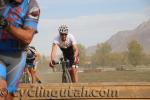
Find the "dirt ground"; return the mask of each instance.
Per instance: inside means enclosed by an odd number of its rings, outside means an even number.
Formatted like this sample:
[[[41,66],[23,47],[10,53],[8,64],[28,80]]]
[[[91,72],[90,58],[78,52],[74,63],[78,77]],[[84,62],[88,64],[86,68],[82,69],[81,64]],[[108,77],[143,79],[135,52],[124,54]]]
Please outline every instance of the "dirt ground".
[[[150,76],[149,78],[150,72],[150,71],[107,71],[103,72],[79,72],[78,74],[79,78],[79,82],[84,83],[101,82],[150,82]],[[43,83],[61,83],[61,78],[62,73],[60,72],[42,72],[38,71],[38,74],[41,79]]]

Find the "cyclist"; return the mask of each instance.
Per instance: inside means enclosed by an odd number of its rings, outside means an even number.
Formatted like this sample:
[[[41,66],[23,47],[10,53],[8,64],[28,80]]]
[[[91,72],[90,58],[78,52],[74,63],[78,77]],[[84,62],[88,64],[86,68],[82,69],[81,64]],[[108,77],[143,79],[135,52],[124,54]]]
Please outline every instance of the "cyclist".
[[[36,71],[37,67],[38,60],[40,59],[40,55],[35,48],[36,47],[30,46],[27,48],[27,52],[26,65],[25,70],[29,78],[31,73],[32,81],[32,83],[35,83],[37,80],[38,83],[42,83],[41,82],[38,76],[37,75]]]
[[[49,66],[52,67],[54,67],[53,60],[55,59],[57,46],[60,48],[63,54],[64,59],[68,59],[70,62],[70,68],[68,68],[72,81],[73,82],[78,82],[77,72],[77,68],[72,65],[74,65],[78,63],[78,52],[77,43],[73,35],[68,33],[68,27],[65,25],[61,25],[58,29],[59,33],[54,39],[52,46],[52,50],[51,53]]]
[[[1,3],[0,10],[0,88],[7,88],[8,92],[8,95],[5,97],[0,97],[0,100],[6,99],[7,100],[12,100],[13,98],[13,93],[16,92],[16,91],[20,77],[23,71],[26,61],[26,54],[25,49],[30,42],[31,42],[33,37],[36,32],[37,34],[37,26],[39,18],[40,12],[40,10],[36,0],[0,0],[0,5]]]

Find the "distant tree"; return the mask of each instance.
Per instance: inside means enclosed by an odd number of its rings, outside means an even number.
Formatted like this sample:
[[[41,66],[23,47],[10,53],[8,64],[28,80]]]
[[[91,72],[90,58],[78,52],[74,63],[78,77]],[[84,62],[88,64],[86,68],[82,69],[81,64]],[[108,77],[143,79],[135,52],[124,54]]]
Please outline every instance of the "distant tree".
[[[146,54],[144,54],[144,56],[142,62],[143,65],[148,66],[150,65],[150,55]]]
[[[128,61],[127,54],[123,52],[124,53],[120,53],[115,52],[111,53],[110,52],[109,58],[109,62],[108,62],[110,66],[119,67],[117,66],[126,65],[128,64]]]
[[[100,66],[108,65],[109,57],[109,55],[111,51],[111,46],[107,43],[100,43],[102,44],[98,44],[97,47],[95,54],[93,54],[92,58],[92,62],[97,65],[102,65]]]
[[[79,61],[80,65],[84,65],[86,60],[86,52],[85,47],[81,44],[77,44],[79,53]]]
[[[125,65],[129,65],[128,58],[128,52],[126,51],[127,52],[123,52],[121,53],[122,57],[121,61],[122,59],[122,63],[120,64]]]
[[[134,65],[135,66],[139,65],[141,62],[143,55],[143,49],[139,43],[135,40],[131,41],[128,45],[128,56],[130,64]]]

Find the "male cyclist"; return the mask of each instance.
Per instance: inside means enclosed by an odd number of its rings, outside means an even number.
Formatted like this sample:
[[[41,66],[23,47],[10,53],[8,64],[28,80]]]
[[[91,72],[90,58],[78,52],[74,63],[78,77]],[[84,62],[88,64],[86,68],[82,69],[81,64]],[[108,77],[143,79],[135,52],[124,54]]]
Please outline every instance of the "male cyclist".
[[[54,39],[52,46],[52,49],[50,58],[50,62],[49,66],[52,67],[54,67],[53,61],[56,55],[56,53],[57,45],[61,50],[63,54],[64,58],[64,59],[68,59],[70,61],[70,65],[69,67],[71,68],[68,68],[72,81],[73,82],[78,82],[77,72],[77,68],[72,65],[79,63],[78,62],[78,52],[77,43],[73,35],[68,33],[68,27],[65,25],[61,25],[58,29],[59,33]]]
[[[0,100],[4,100],[2,99],[8,100],[12,100],[13,98],[13,93],[16,92],[16,91],[20,77],[24,68],[26,61],[26,54],[25,50],[28,45],[31,42],[34,35],[37,31],[37,26],[40,13],[40,11],[37,3],[36,0],[0,0],[0,5],[1,3],[0,10],[0,89],[3,88],[7,88],[8,92],[8,95],[5,97],[0,97]]]
[[[26,71],[28,76],[30,76],[30,73],[32,78],[32,83],[35,83],[37,80],[38,83],[42,83],[41,82],[38,76],[37,75],[36,71],[37,67],[38,60],[40,59],[40,55],[35,48],[36,47],[30,46],[27,48],[27,53],[26,64],[25,71]]]

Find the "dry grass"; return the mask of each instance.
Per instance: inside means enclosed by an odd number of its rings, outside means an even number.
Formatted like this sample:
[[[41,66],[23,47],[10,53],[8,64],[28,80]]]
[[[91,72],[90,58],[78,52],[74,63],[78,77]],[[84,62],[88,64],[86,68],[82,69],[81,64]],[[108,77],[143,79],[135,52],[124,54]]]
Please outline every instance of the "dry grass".
[[[79,73],[79,79],[81,83],[85,83],[98,82],[150,82],[150,71],[143,71],[145,72],[141,71],[109,71],[105,72],[92,72],[84,73],[86,72]],[[44,72],[46,73],[41,73],[39,74],[41,78],[41,80],[45,83],[61,83],[61,74],[63,73],[59,72]]]

